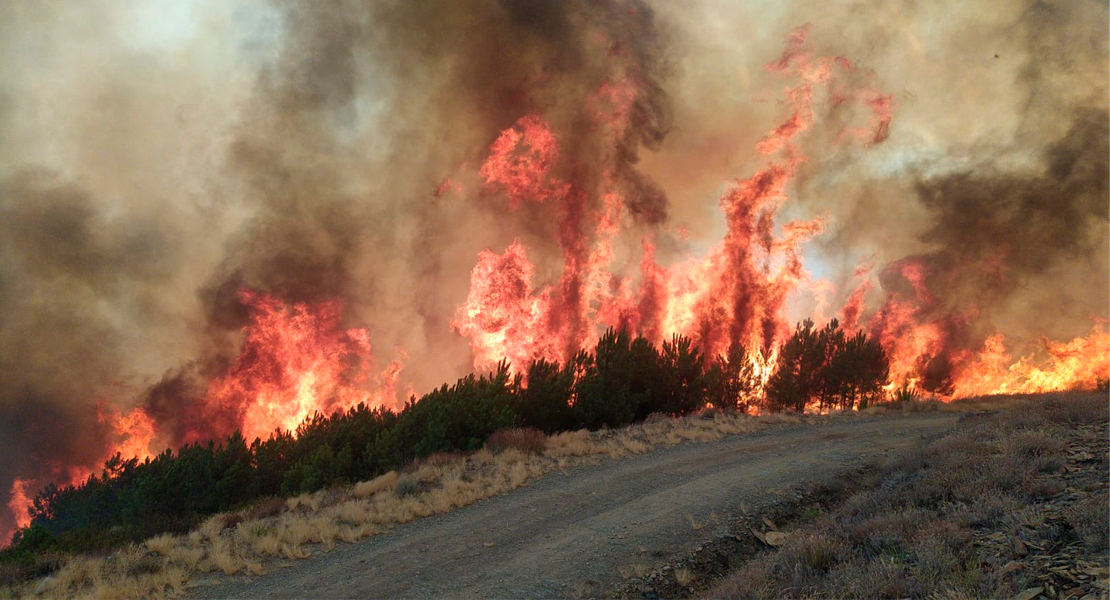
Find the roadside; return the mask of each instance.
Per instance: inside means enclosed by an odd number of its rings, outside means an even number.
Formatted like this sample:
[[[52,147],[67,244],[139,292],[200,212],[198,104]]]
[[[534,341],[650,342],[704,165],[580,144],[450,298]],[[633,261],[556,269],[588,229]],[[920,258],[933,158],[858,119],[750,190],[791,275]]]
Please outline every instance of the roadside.
[[[1003,410],[967,414],[945,435],[820,485],[801,489],[772,506],[740,516],[712,540],[650,572],[637,574],[609,595],[617,597],[714,597],[777,598],[790,597],[959,598],[988,597],[1096,599],[1108,597],[1110,557],[1108,553],[1110,460],[1107,398],[1100,394],[1055,394],[1014,401]]]

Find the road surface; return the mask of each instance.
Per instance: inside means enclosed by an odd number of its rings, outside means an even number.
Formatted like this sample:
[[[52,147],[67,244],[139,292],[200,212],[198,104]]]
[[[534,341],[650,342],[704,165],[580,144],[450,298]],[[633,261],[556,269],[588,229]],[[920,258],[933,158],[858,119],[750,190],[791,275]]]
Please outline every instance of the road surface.
[[[343,545],[256,578],[244,575],[212,579],[189,591],[191,597],[396,598],[400,597],[503,598],[575,596],[588,581],[592,594],[621,579],[620,571],[633,565],[654,566],[709,539],[744,505],[751,511],[774,500],[774,491],[827,480],[864,459],[913,444],[954,424],[958,416],[939,412],[910,415],[848,419],[732,437],[713,443],[689,444],[545,476],[530,485],[447,514],[417,520],[355,544]]]

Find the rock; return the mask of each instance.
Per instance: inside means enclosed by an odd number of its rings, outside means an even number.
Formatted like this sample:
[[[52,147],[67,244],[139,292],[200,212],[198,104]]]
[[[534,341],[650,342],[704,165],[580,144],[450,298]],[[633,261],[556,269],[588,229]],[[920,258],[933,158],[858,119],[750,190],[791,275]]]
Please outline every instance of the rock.
[[[771,546],[781,546],[786,540],[789,534],[777,531],[769,531],[764,534],[765,543]]]
[[[753,529],[749,529],[755,538],[766,545],[767,543],[765,536],[760,532]]]

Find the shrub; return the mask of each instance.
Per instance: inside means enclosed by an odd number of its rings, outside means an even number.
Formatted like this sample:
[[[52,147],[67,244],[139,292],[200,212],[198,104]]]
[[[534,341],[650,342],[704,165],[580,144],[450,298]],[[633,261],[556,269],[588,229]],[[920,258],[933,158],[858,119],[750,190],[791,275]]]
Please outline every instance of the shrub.
[[[251,521],[276,516],[284,512],[286,505],[284,500],[275,496],[270,496],[255,502],[248,508],[244,512],[244,518]]]
[[[1100,494],[1092,494],[1069,508],[1065,512],[1065,517],[1068,523],[1079,538],[1089,550],[1096,552],[1104,552],[1110,544],[1110,517],[1106,508],[1110,503],[1110,496],[1104,492]]]
[[[705,374],[705,389],[706,401],[718,409],[747,411],[748,402],[758,387],[758,379],[755,372],[755,366],[743,345],[733,343],[727,355],[718,356]]]
[[[405,497],[417,494],[420,490],[420,483],[416,478],[410,475],[405,475],[398,479],[394,487],[394,494],[398,497]]]
[[[901,387],[893,391],[891,395],[891,401],[896,403],[905,404],[918,402],[920,398],[916,391],[905,382]]]
[[[527,427],[500,430],[491,434],[486,443],[486,448],[495,454],[510,449],[515,449],[523,453],[532,454],[542,453],[546,445],[547,437],[542,431],[534,428]]]
[[[574,388],[574,361],[569,362],[564,367],[541,358],[531,364],[527,372],[526,385],[519,388],[513,398],[512,409],[519,417],[522,425],[537,428],[548,433],[572,429],[574,422],[571,404]]]
[[[642,337],[632,338],[627,331],[610,329],[601,337],[592,356],[582,353],[575,357],[576,371],[580,375],[575,384],[574,418],[581,425],[591,429],[623,426],[654,411],[653,391],[661,388],[658,381],[660,371],[658,355],[651,343]]]
[[[814,329],[813,320],[807,320],[797,325],[794,335],[781,348],[776,369],[769,379],[766,388],[768,404],[773,408],[803,411],[807,403],[816,400],[820,408],[837,407],[847,409],[866,404],[869,399],[877,397],[889,378],[889,360],[878,341],[870,338],[861,331],[850,337],[840,330],[838,321],[834,319],[821,330]]]
[[[660,387],[652,391],[655,404],[652,408],[672,415],[683,415],[698,409],[705,403],[706,389],[706,379],[703,372],[701,355],[689,338],[675,334],[670,342],[664,342],[658,357]]]
[[[516,425],[518,419],[511,409],[513,391],[519,382],[510,382],[507,363],[502,362],[494,373],[479,378],[471,375],[461,379],[452,387],[444,386],[424,396],[420,401],[410,400],[398,416],[395,425],[381,432],[376,439],[368,443],[364,453],[373,469],[380,472],[396,468],[417,457],[426,457],[436,452],[467,451],[479,449],[492,432]]]

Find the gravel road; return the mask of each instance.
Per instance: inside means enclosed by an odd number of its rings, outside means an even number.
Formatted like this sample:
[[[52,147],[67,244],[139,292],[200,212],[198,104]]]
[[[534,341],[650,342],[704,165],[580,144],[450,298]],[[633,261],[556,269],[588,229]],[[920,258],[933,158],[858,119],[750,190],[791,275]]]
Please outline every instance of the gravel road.
[[[447,514],[421,519],[352,545],[344,545],[257,577],[241,576],[213,578],[190,591],[192,597],[400,598],[420,597],[489,598],[563,597],[578,595],[588,583],[591,595],[621,580],[620,570],[635,565],[654,566],[709,539],[743,506],[752,511],[773,500],[776,491],[826,480],[863,459],[913,444],[924,435],[939,433],[955,423],[957,415],[927,413],[904,416],[853,419],[732,437],[714,443],[690,444],[546,476],[530,485]]]

